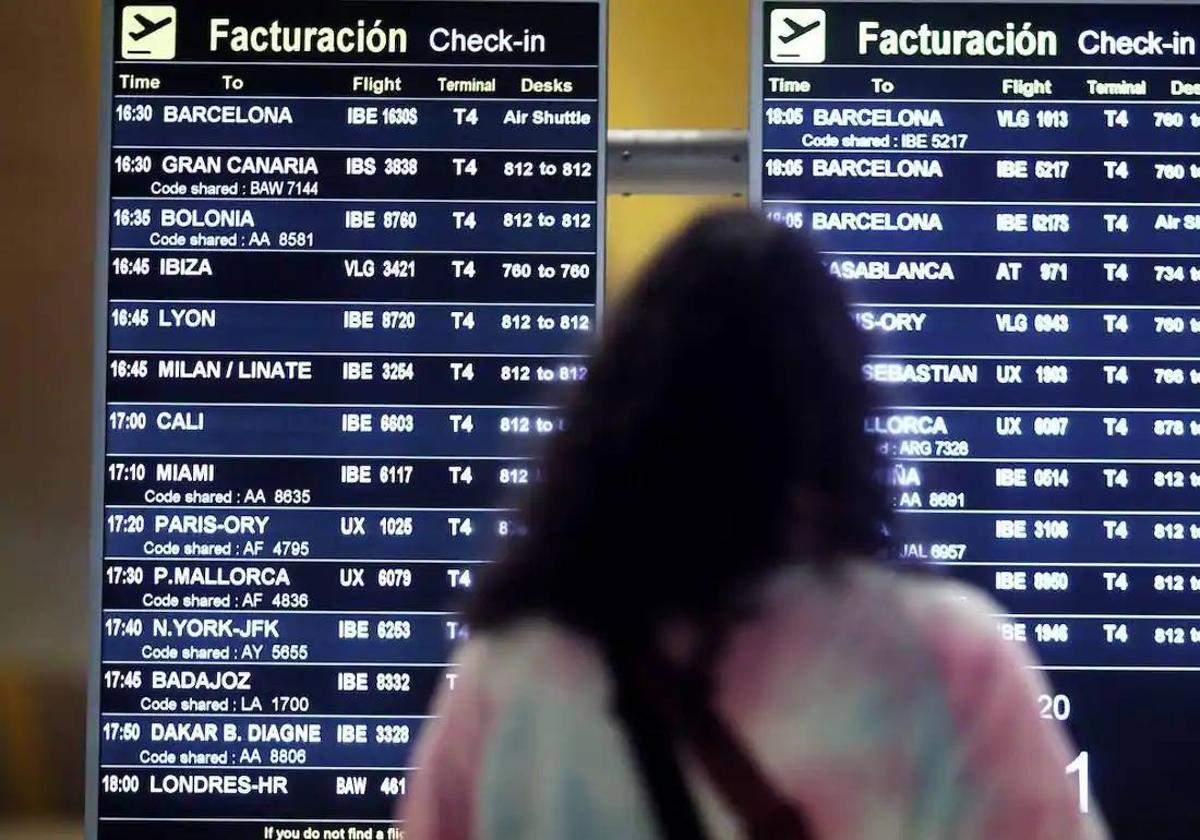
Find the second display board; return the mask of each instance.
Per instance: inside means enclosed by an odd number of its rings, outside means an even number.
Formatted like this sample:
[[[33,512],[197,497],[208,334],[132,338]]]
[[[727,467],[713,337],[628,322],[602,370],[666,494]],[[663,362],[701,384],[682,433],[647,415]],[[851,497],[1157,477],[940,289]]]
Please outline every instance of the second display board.
[[[770,216],[811,233],[831,270],[851,288],[858,323],[873,339],[876,353],[865,369],[887,406],[867,424],[891,462],[888,481],[897,515],[899,560],[935,564],[992,592],[1004,605],[997,632],[1034,645],[1056,687],[1038,700],[1038,712],[1070,725],[1082,751],[1064,771],[1079,781],[1080,808],[1092,809],[1089,782],[1119,837],[1194,838],[1200,815],[1193,793],[1200,780],[1188,743],[1200,697],[1200,318],[1200,15],[1194,4],[756,3],[752,191]]]

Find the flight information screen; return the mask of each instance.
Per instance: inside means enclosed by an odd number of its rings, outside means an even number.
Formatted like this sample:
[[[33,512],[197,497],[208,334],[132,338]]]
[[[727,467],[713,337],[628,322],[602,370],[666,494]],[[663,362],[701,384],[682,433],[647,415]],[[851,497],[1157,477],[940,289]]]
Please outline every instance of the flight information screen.
[[[756,199],[782,223],[811,232],[832,272],[852,289],[857,322],[873,339],[875,354],[864,370],[887,405],[867,425],[887,456],[901,560],[937,565],[990,591],[1003,605],[998,632],[1035,645],[1055,688],[1038,699],[1038,713],[1069,724],[1082,750],[1064,771],[1079,782],[1080,808],[1105,810],[1120,837],[1195,837],[1199,824],[1196,716],[1200,703],[1200,53],[1200,8],[1186,4],[770,3],[756,4],[752,179]]]
[[[465,631],[454,612],[458,599],[513,524],[499,499],[534,478],[528,452],[561,424],[556,406],[565,388],[587,374],[582,354],[596,327],[602,272],[605,6],[603,2],[299,2],[295,0],[178,0],[170,4],[117,3],[107,11],[110,82],[101,223],[98,448],[97,627],[90,828],[101,840],[179,838],[374,840],[403,837],[389,815],[412,781],[411,750],[435,690],[454,683],[448,652]]]

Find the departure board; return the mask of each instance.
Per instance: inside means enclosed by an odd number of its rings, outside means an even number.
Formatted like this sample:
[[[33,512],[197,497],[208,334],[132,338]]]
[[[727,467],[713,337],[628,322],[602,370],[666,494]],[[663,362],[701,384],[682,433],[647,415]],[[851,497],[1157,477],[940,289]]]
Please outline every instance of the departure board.
[[[1080,808],[1104,810],[1119,837],[1196,837],[1200,827],[1197,711],[1200,707],[1200,62],[1200,7],[1185,3],[756,3],[751,190],[774,219],[811,232],[831,271],[851,288],[857,323],[872,337],[874,354],[864,371],[886,405],[866,425],[890,464],[887,475],[896,516],[897,559],[939,566],[990,591],[1004,605],[997,632],[1034,645],[1055,688],[1038,699],[1038,714],[1070,725],[1081,751],[1064,771],[1079,784]]]
[[[467,632],[454,610],[473,577],[514,526],[503,496],[534,479],[533,446],[560,427],[563,391],[586,374],[585,354],[600,314],[606,12],[604,2],[178,0],[170,4],[111,3],[106,11],[107,75],[99,265],[95,669],[88,832],[102,840],[222,838],[360,840],[402,839],[390,816],[413,780],[412,751],[434,691],[454,683],[449,651]]]

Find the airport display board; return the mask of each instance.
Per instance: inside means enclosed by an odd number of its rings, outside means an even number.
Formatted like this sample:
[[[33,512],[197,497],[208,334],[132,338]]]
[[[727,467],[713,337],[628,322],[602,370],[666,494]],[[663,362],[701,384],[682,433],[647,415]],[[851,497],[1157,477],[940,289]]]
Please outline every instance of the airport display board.
[[[502,493],[532,480],[531,445],[559,427],[558,394],[587,373],[582,353],[595,330],[602,285],[605,4],[601,2],[178,0],[173,3],[109,4],[99,263],[95,666],[90,757],[89,835],[105,840],[221,838],[399,838],[390,816],[412,779],[411,750],[435,690],[454,681],[448,653],[465,631],[453,610],[477,570],[512,526]]]
[[[865,369],[887,405],[867,426],[892,463],[888,473],[901,561],[936,564],[990,591],[1003,605],[997,632],[1033,644],[1056,687],[1038,700],[1038,714],[1068,723],[1082,751],[1064,771],[1079,782],[1080,808],[1092,808],[1088,782],[1120,837],[1195,837],[1200,824],[1197,710],[1200,706],[1200,56],[1200,7],[1186,3],[755,3],[751,191],[773,218],[811,233],[832,271],[852,289],[857,322],[873,338],[875,355]]]

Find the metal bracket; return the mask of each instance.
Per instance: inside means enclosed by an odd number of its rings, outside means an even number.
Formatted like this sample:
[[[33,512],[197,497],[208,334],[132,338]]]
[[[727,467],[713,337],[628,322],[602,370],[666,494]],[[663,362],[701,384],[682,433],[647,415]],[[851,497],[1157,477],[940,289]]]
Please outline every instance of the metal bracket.
[[[745,196],[749,188],[749,132],[737,130],[610,130],[607,137],[607,160],[608,190],[610,195],[722,195]]]

